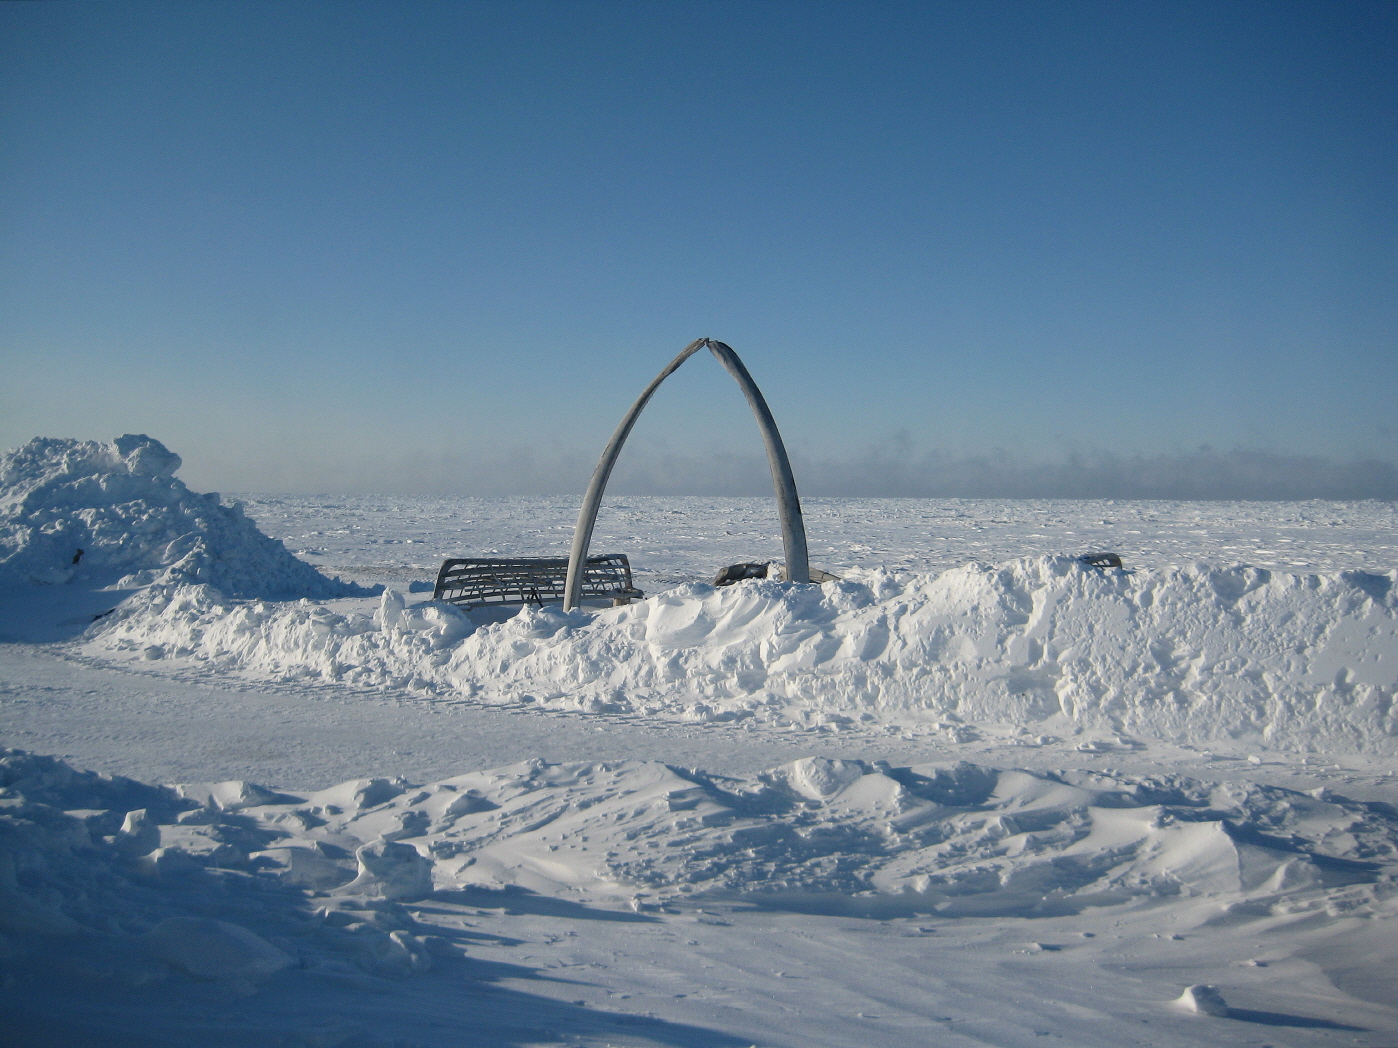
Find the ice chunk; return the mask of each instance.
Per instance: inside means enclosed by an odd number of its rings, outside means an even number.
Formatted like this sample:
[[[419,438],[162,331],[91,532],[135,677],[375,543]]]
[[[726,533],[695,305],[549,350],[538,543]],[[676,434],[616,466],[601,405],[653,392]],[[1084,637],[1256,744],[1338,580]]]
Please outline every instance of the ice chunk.
[[[286,845],[254,853],[250,857],[269,860],[275,864],[275,873],[281,881],[301,887],[322,890],[328,890],[340,887],[353,878],[354,874],[315,848],[315,841],[302,845]]]
[[[159,477],[172,477],[182,464],[181,457],[170,451],[160,442],[144,434],[125,434],[114,441],[113,446],[131,474],[142,476]]]
[[[1204,984],[1195,984],[1186,988],[1183,993],[1174,1003],[1180,1007],[1193,1012],[1218,1017],[1225,1017],[1229,1015],[1229,1008],[1220,992],[1216,986]]]
[[[342,894],[368,895],[388,899],[404,899],[420,897],[433,891],[432,861],[424,857],[414,848],[406,844],[379,840],[362,845],[355,853],[359,866],[356,879],[339,890]]]
[[[825,800],[836,795],[862,777],[867,772],[862,762],[811,757],[796,760],[783,769],[784,777],[793,790],[812,800]]]
[[[215,808],[221,811],[234,811],[253,806],[275,803],[282,799],[278,794],[259,785],[241,780],[231,780],[223,782],[208,784],[183,784],[175,787],[180,796],[196,802],[202,806]]]
[[[113,840],[113,844],[120,853],[132,857],[139,857],[149,854],[161,844],[161,835],[159,827],[149,816],[145,808],[127,812],[123,824]]]

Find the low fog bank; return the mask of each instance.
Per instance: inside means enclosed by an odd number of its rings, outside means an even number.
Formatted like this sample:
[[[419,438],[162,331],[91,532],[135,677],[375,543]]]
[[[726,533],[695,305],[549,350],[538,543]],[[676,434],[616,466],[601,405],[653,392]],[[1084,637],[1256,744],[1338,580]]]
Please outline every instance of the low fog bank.
[[[1219,500],[1398,499],[1398,464],[1370,459],[1341,460],[1250,449],[1216,450],[1207,446],[1186,452],[1149,455],[1119,455],[1102,449],[1041,462],[1004,451],[958,454],[891,441],[841,457],[812,456],[793,449],[793,465],[802,494],[809,496]],[[382,452],[356,460],[315,461],[294,456],[201,464],[192,457],[183,471],[191,483],[231,490],[282,491],[292,493],[365,493],[441,495],[580,495],[596,463],[596,449],[542,448],[514,447],[441,452],[424,450],[394,457]],[[625,451],[607,488],[613,494],[649,495],[764,496],[772,490],[762,454],[740,454],[717,451],[682,454],[635,448]]]
[[[877,448],[856,459],[812,461],[805,486],[815,494],[846,496],[1215,500],[1398,499],[1398,465],[1374,460],[1337,461],[1332,459],[1243,449],[1221,451],[1205,446],[1193,451],[1174,454],[1119,456],[1107,451],[1075,453],[1057,462],[1031,462],[1002,452],[955,458],[934,450],[923,454]]]

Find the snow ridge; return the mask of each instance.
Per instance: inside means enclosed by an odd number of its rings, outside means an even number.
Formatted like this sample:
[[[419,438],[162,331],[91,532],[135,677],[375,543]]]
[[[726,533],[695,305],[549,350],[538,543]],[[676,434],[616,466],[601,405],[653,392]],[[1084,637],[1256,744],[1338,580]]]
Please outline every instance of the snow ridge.
[[[327,578],[259,531],[237,503],[224,507],[217,493],[197,494],[174,476],[182,459],[148,436],[127,434],[110,443],[39,437],[0,457],[0,585],[93,583],[141,586],[156,583],[203,583],[238,597],[336,597],[369,594],[363,587]]]
[[[153,587],[93,628],[87,643],[93,654],[172,659],[260,678],[319,678],[467,696],[495,703],[533,702],[575,710],[811,726],[933,718],[1139,733],[1194,744],[1227,738],[1297,750],[1398,752],[1398,614],[1393,574],[1337,573],[1297,576],[1248,567],[1189,567],[1135,572],[1090,570],[1071,558],[1043,557],[922,574],[865,573],[817,587],[753,579],[725,589],[691,584],[626,607],[598,611],[527,608],[506,622],[476,628],[467,613],[437,602],[412,605],[390,590],[374,614],[341,614],[323,606],[233,602],[202,586]]]

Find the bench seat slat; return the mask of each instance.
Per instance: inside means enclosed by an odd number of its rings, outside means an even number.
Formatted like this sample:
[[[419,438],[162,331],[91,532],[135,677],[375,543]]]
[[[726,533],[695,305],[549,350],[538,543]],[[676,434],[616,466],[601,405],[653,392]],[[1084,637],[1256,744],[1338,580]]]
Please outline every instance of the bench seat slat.
[[[567,558],[457,558],[444,561],[437,577],[433,598],[468,607],[560,602],[564,594],[568,562]],[[587,558],[581,594],[582,599],[608,599],[625,601],[643,596],[633,585],[628,558],[623,554],[606,554]]]

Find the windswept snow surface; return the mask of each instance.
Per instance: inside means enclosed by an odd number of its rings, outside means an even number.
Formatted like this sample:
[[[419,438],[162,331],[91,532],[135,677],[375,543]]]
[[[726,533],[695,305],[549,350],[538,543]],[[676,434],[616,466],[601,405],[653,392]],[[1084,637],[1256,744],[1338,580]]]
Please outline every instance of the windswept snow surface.
[[[1393,506],[818,501],[807,516],[819,564],[844,576],[819,587],[755,580],[718,590],[701,581],[725,562],[776,556],[780,549],[762,500],[617,500],[597,548],[630,552],[649,599],[621,608],[466,614],[421,593],[440,554],[556,553],[572,524],[561,500],[253,499],[277,538],[358,581],[394,584],[379,596],[324,577],[215,496],[195,495],[172,477],[179,459],[147,437],[106,444],[37,440],[4,459],[0,711],[6,742],[42,738],[136,777],[100,775],[55,757],[0,750],[0,1045],[402,1048],[563,1045],[740,1048],[1084,1045],[1390,1046],[1398,1042],[1397,608]],[[225,769],[309,745],[349,782],[283,763],[279,780],[158,783],[140,770],[198,753]],[[466,764],[461,733],[489,723],[497,759]],[[582,739],[616,759],[539,758],[559,738]],[[1090,570],[1070,555],[1105,548],[1124,553],[1126,570]],[[403,767],[405,738],[446,772],[415,778]]]
[[[181,582],[210,584],[231,595],[326,598],[366,593],[363,588],[327,578],[258,530],[237,502],[224,507],[218,494],[197,494],[174,476],[182,459],[148,436],[127,434],[110,443],[38,438],[0,457],[0,584],[112,584],[122,587]]]
[[[1050,1035],[1089,1045],[1256,1044],[1248,1023],[1290,1028],[1287,1043],[1377,1043],[1398,1016],[1374,979],[1336,959],[1364,949],[1377,965],[1398,953],[1388,929],[1398,914],[1398,816],[1392,806],[1263,786],[1159,775],[999,770],[963,762],[904,767],[808,757],[741,780],[643,761],[549,764],[535,760],[428,784],[363,778],[311,793],[276,791],[242,781],[160,787],[79,772],[59,761],[12,751],[0,758],[0,943],[7,980],[0,997],[15,1044],[686,1044],[928,1044],[1028,1044]],[[491,983],[527,978],[541,948],[560,986],[529,1001],[511,1000]],[[689,999],[715,1028],[656,1020],[651,1007]],[[1213,984],[1175,983],[1179,967],[1229,983],[1230,1008]],[[557,993],[573,994],[581,1015],[560,1011]],[[1240,1021],[1197,1029],[1197,1013]],[[1237,1007],[1237,1002],[1287,1005],[1284,1011]]]

